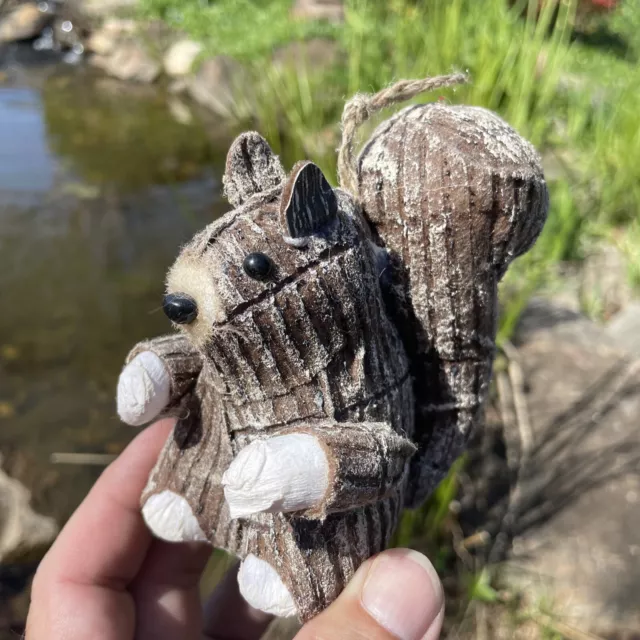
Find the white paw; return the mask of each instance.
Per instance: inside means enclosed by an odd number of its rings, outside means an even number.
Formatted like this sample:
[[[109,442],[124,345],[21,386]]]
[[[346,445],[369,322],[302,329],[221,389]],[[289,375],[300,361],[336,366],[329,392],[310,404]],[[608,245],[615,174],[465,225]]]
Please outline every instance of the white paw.
[[[242,563],[238,575],[238,580],[240,592],[246,601],[253,607],[262,611],[276,616],[285,617],[297,615],[297,610],[292,597],[275,570],[271,565],[250,553]]]
[[[327,492],[329,470],[326,455],[315,437],[305,434],[288,434],[254,442],[239,452],[223,476],[222,482],[232,518],[245,517],[256,512],[288,512],[308,509],[318,505]]]
[[[140,426],[152,420],[166,407],[169,401],[171,381],[170,376],[161,359],[154,353],[150,351],[144,351],[137,355],[122,371],[119,378],[117,390],[117,408],[119,416],[124,422],[133,426]]]
[[[147,525],[155,536],[169,542],[208,541],[186,499],[171,491],[167,490],[151,496],[145,503],[142,509],[142,515]]]

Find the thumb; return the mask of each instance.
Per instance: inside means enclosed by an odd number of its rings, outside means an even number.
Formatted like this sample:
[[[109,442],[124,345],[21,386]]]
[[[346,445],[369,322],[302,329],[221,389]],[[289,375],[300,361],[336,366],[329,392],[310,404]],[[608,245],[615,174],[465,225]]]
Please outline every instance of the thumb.
[[[444,599],[442,586],[435,570],[427,558],[418,552],[406,549],[391,549],[371,558],[360,567],[347,587],[334,603],[302,628],[295,640],[315,640],[319,638],[331,638],[337,640],[356,640],[364,638],[372,640],[438,640],[444,616]]]

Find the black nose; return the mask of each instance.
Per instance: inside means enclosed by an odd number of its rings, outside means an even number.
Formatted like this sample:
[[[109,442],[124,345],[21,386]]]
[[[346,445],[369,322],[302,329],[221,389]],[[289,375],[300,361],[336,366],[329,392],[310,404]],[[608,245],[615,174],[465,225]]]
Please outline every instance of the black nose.
[[[174,294],[168,294],[163,297],[163,309],[168,318],[172,321],[179,324],[189,324],[197,317],[198,311],[197,305],[194,299],[188,295],[183,293],[178,293]]]

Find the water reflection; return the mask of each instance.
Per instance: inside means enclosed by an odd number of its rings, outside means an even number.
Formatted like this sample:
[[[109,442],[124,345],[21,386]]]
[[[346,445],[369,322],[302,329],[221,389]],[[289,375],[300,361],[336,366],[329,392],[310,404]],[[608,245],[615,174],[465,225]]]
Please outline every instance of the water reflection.
[[[40,192],[50,190],[53,185],[53,161],[47,144],[40,100],[37,92],[32,89],[23,87],[0,88],[0,189],[3,193],[3,200],[7,200],[12,193],[17,200],[27,192]]]
[[[138,340],[170,329],[159,307],[165,273],[182,243],[227,207],[218,197],[224,157],[231,133],[211,132],[194,112],[177,120],[160,90],[130,87],[94,79],[87,70],[23,70],[0,88],[0,290],[3,302],[0,317],[0,451],[5,457],[4,466],[33,489],[36,509],[63,519],[72,511],[98,473],[94,468],[50,466],[49,455],[55,451],[118,451],[133,433],[120,424],[114,414],[114,387],[125,353]]]
[[[93,78],[90,72],[82,68],[77,73],[51,76],[44,85],[42,96],[49,143],[56,155],[67,160],[71,169],[85,180],[95,184],[116,184],[120,191],[130,191],[153,184],[175,184],[202,175],[202,167],[213,164],[212,149],[197,121],[178,122],[168,107],[166,97],[155,88],[145,85],[126,85],[109,78]]]

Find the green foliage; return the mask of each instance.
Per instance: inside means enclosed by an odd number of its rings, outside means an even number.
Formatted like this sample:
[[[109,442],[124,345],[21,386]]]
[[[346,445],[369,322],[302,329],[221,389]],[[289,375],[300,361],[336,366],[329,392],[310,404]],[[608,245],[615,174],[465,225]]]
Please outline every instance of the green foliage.
[[[498,601],[498,592],[491,586],[492,578],[490,571],[485,568],[476,574],[471,576],[470,576],[468,588],[468,599],[489,603],[494,603]]]
[[[415,510],[408,510],[404,512],[392,543],[393,547],[410,547],[417,548],[428,553],[438,572],[445,572],[451,562],[452,554],[451,543],[448,532],[448,525],[452,517],[450,506],[458,492],[458,478],[460,471],[464,466],[464,456],[455,462],[448,474],[425,504]]]
[[[514,126],[535,143],[541,142],[549,124],[538,116],[545,112],[555,91],[559,71],[566,53],[571,12],[564,9],[551,36],[547,37],[552,6],[548,4],[539,21],[521,19],[519,11],[512,10],[502,1],[479,3],[468,0],[442,0],[409,2],[403,0],[381,3],[370,0],[353,0],[347,13],[347,24],[343,40],[348,53],[348,76],[347,95],[362,90],[376,90],[401,77],[420,77],[445,73],[455,69],[467,70],[473,79],[470,84],[448,95],[452,101],[481,105],[500,112]],[[543,56],[546,61],[545,74],[538,73]]]
[[[159,17],[175,28],[185,31],[192,37],[204,43],[209,54],[227,54],[241,60],[253,59],[270,54],[275,47],[288,42],[313,36],[332,35],[335,30],[327,24],[291,20],[289,16],[291,5],[290,0],[141,0],[141,14],[146,17]]]
[[[625,81],[622,90],[618,92],[615,103],[610,104],[606,103],[598,107],[593,120],[591,151],[587,175],[593,176],[596,205],[593,216],[596,221],[618,225],[639,219],[638,204],[640,200],[640,120],[637,103],[640,72],[635,72]]]
[[[204,42],[209,53],[223,53],[247,60],[254,77],[251,124],[262,131],[289,164],[304,155],[319,160],[323,169],[333,175],[338,134],[337,123],[345,97],[359,91],[373,92],[402,77],[422,77],[461,69],[469,71],[472,81],[468,86],[441,92],[447,100],[478,105],[497,111],[545,154],[560,150],[565,174],[550,183],[551,211],[546,229],[531,256],[509,274],[503,335],[509,334],[528,295],[552,276],[557,261],[579,259],[583,240],[598,225],[626,225],[637,219],[640,199],[640,117],[635,98],[640,76],[635,60],[640,52],[640,0],[627,0],[608,23],[599,18],[581,25],[579,34],[575,30],[575,2],[546,2],[540,16],[535,17],[536,0],[477,2],[473,0],[346,0],[346,23],[339,27],[320,22],[295,21],[289,16],[291,0],[142,0],[144,14],[162,18]],[[342,51],[335,68],[320,72],[298,64],[295,68],[270,63],[272,48],[314,36],[327,36],[336,39]],[[429,95],[421,99],[432,100],[440,96]]]
[[[583,25],[575,37],[578,44],[571,58],[570,69],[598,79],[598,84],[615,87],[621,78],[628,74],[631,65],[636,65],[640,57],[640,0],[622,0],[613,14],[593,18]]]

